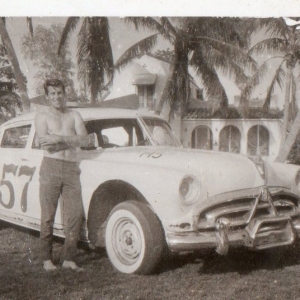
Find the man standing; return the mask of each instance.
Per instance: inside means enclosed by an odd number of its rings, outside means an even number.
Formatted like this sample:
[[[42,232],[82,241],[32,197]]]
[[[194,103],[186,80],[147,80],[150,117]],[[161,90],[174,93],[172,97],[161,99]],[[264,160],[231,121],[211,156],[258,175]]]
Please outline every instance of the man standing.
[[[94,142],[87,133],[81,116],[78,112],[66,109],[65,90],[63,82],[59,80],[47,80],[44,85],[45,93],[49,102],[49,108],[45,111],[37,114],[35,118],[35,125],[38,141],[44,151],[44,157],[41,165],[40,174],[40,193],[41,215],[41,230],[40,234],[41,246],[41,257],[43,261],[43,268],[48,271],[57,269],[52,260],[53,227],[58,201],[61,194],[63,202],[63,213],[65,240],[64,249],[64,259],[62,267],[76,270],[80,270],[74,260],[77,250],[77,246],[83,215],[83,208],[81,192],[80,174],[79,163],[76,159],[76,147],[87,146]]]

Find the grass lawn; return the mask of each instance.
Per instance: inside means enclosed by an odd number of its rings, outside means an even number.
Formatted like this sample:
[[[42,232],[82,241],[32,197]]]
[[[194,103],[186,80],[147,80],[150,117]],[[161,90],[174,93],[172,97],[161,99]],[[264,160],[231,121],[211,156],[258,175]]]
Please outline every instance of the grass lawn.
[[[222,257],[213,252],[203,255],[189,255],[173,256],[165,259],[157,273],[149,276],[126,275],[118,272],[111,266],[104,249],[97,252],[92,252],[84,245],[79,246],[77,260],[78,264],[84,268],[84,272],[75,272],[71,270],[64,270],[59,267],[57,271],[50,273],[44,272],[38,259],[39,243],[38,233],[12,226],[5,223],[0,223],[0,299],[18,299],[26,300],[41,299],[45,300],[68,299],[72,300],[83,299],[89,300],[94,299],[205,299],[213,300],[228,299],[300,299],[300,245],[277,250],[258,252],[251,252],[246,249],[232,249],[227,256]],[[60,255],[62,250],[63,240],[57,239],[54,245],[54,260],[56,264],[60,265]]]

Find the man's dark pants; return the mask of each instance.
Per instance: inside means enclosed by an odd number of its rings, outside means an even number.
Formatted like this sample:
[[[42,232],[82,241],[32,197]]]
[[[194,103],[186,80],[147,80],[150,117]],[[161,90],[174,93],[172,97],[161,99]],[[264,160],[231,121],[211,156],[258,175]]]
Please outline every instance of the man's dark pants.
[[[41,230],[40,234],[41,250],[41,258],[43,261],[52,259],[53,231],[53,225],[60,195],[62,195],[63,203],[63,221],[65,238],[64,251],[64,260],[73,261],[77,251],[77,244],[83,217],[83,208],[81,192],[80,171],[78,163],[74,162],[65,161],[48,157],[44,157],[41,165],[40,174],[40,194],[41,216]]]

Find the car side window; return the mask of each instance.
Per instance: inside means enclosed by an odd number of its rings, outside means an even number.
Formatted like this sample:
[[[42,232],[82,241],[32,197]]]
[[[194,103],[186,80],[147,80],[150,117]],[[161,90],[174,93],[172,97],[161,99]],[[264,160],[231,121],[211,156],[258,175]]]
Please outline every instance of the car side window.
[[[31,126],[32,125],[25,125],[27,126],[23,126],[11,128],[5,130],[3,136],[1,143],[1,147],[6,148],[25,148],[29,134]]]
[[[129,136],[125,129],[123,127],[119,126],[120,127],[116,127],[104,129],[102,130],[103,146],[105,148],[115,147],[119,147],[128,146],[129,144]]]
[[[146,142],[142,131],[138,124],[137,119],[133,118],[134,119],[114,119],[92,120],[86,122],[86,128],[89,134],[91,133],[95,133],[98,139],[99,147],[104,148],[127,147],[142,145],[141,141],[142,142]]]

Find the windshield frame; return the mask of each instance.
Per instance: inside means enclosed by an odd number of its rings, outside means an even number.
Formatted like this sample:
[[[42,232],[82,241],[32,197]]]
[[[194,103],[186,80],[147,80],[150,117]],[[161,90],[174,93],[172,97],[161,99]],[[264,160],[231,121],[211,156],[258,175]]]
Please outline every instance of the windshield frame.
[[[174,146],[168,146],[171,147],[175,147],[175,148],[179,147],[183,147],[183,146],[174,133],[171,128],[169,124],[169,123],[162,119],[149,116],[141,116],[139,115],[137,119],[140,124],[140,126],[144,132],[150,142],[153,146],[162,146],[157,143],[149,129],[144,119],[150,119],[161,122],[166,125],[165,128],[167,129],[168,133],[176,145]]]

